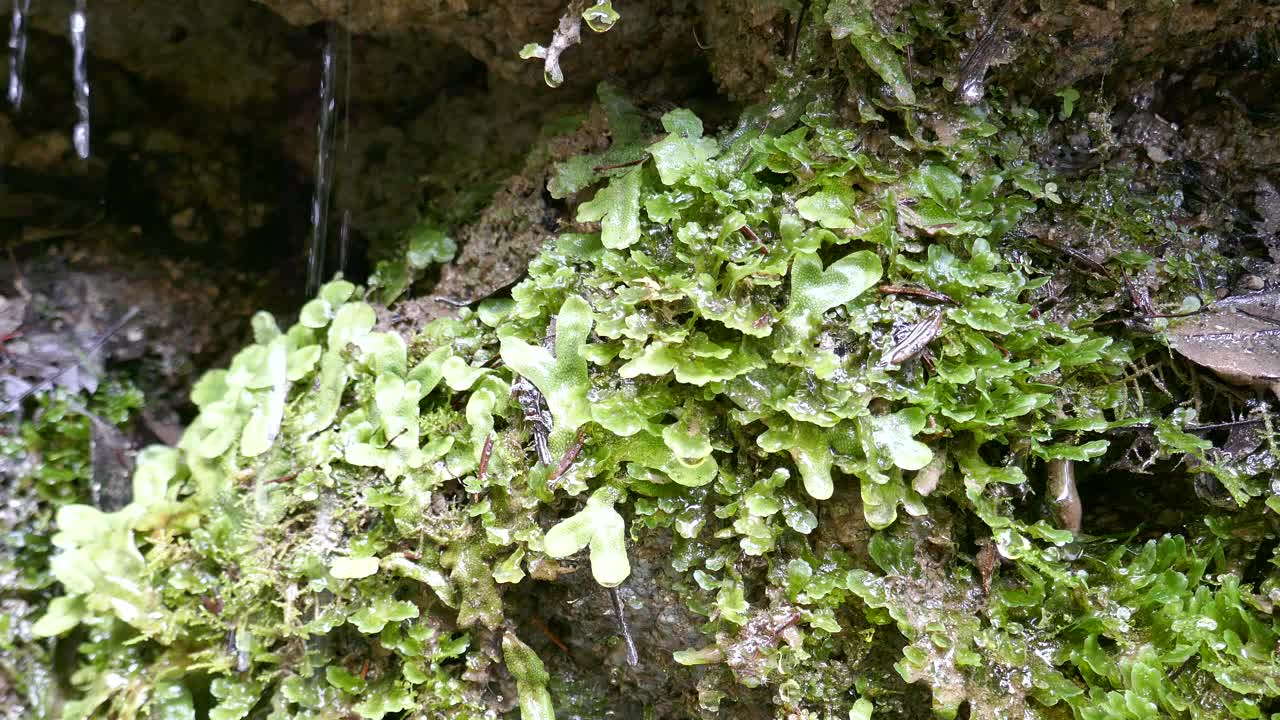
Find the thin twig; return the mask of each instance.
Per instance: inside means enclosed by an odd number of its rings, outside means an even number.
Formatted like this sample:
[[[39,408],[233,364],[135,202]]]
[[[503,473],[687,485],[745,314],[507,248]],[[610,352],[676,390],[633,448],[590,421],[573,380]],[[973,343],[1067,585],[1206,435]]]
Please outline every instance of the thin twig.
[[[1265,418],[1256,418],[1243,420],[1231,421],[1202,425],[1185,426],[1181,429],[1186,432],[1202,432],[1225,428],[1240,426],[1262,424]]]
[[[585,427],[579,429],[573,443],[566,451],[559,463],[556,469],[550,477],[548,481],[555,481],[561,476],[571,467],[583,448],[585,435]]]
[[[1038,238],[1038,242],[1045,247],[1056,250],[1080,263],[1093,272],[1107,279],[1114,281],[1115,279],[1107,268],[1101,263],[1082,252],[1049,238]]]
[[[610,164],[595,166],[592,168],[593,172],[601,172],[630,167],[642,164],[650,158],[647,153],[639,159],[620,163]]]
[[[1261,424],[1265,421],[1261,418],[1256,418],[1199,425],[1186,425],[1178,428],[1184,432],[1193,433],[1212,431],[1220,429]],[[1141,430],[1150,430],[1155,426],[1150,423],[1134,423],[1101,430],[1102,433],[1116,433],[1134,429]]]
[[[483,446],[478,468],[477,473],[477,482],[482,483],[484,480],[489,462],[493,446],[493,435],[487,435]]]
[[[1236,308],[1235,310],[1241,314],[1256,320],[1276,326],[1280,326],[1280,321],[1272,317],[1270,317],[1257,313],[1245,308]]]
[[[910,295],[947,303],[952,304],[957,304],[955,300],[944,294],[939,292],[927,289],[907,286],[889,285],[882,285],[877,287],[878,292],[885,295],[892,294]]]
[[[739,228],[739,232],[743,233],[747,238],[758,246],[758,251],[767,255],[769,251],[768,247],[750,227],[746,225]]]
[[[470,306],[475,301],[471,300],[460,300],[444,296],[434,296],[432,299],[437,302],[458,308]]]
[[[408,425],[399,432],[387,441],[380,449],[385,449],[391,446],[397,439],[405,434],[409,429]]]
[[[551,641],[555,645],[563,652],[571,657],[573,657],[568,647],[548,626],[535,616],[531,617],[534,623]]]

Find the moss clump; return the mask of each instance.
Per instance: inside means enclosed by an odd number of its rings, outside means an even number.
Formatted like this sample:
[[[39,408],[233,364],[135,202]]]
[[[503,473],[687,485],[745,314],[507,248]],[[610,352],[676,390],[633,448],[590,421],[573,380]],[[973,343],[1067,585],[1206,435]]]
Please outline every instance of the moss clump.
[[[937,715],[982,717],[1265,717],[1277,703],[1277,578],[1269,464],[1224,470],[1194,433],[1190,400],[1137,368],[1154,360],[1159,344],[1105,324],[1123,307],[1110,297],[1055,314],[1052,284],[1077,272],[1028,230],[1032,217],[1097,213],[1034,161],[1034,142],[1052,130],[1057,112],[987,92],[987,103],[955,108],[938,82],[910,85],[901,52],[911,33],[888,33],[851,3],[816,3],[800,58],[833,39],[844,77],[790,78],[774,104],[747,110],[738,126],[714,138],[690,110],[667,111],[658,130],[622,98],[604,93],[617,132],[612,164],[562,163],[550,186],[564,197],[598,186],[577,208],[577,225],[547,245],[510,296],[425,326],[411,339],[376,330],[377,314],[348,282],[329,283],[286,332],[265,314],[254,320],[256,342],[192,391],[201,412],[177,448],[149,450],[139,461],[133,504],[112,514],[77,505],[61,509],[54,572],[68,591],[41,623],[52,634],[84,625],[77,695],[66,716],[190,714],[207,701],[211,717],[490,717],[519,706],[525,718],[548,717],[558,680],[516,627],[530,595],[574,570],[567,559],[589,545],[591,573],[603,586],[625,585],[640,566],[628,547],[669,539],[664,581],[703,622],[701,645],[649,657],[694,691],[672,715],[730,715],[765,695],[777,717],[917,716],[902,682],[924,685]],[[1134,451],[1173,482],[1190,482],[1173,468],[1190,456],[1230,484],[1232,512],[1138,539],[1139,525],[1059,527],[1035,503],[1049,462],[1102,471]],[[1150,301],[1161,307],[1197,296],[1187,268],[1165,259],[1151,276],[1171,279]],[[1124,253],[1096,262],[1114,280],[1140,258]],[[880,88],[852,105],[836,105],[840,86]]]
[[[93,391],[70,392],[62,389],[37,395],[28,418],[10,426],[14,432],[0,435],[0,474],[6,478],[6,503],[0,518],[5,540],[0,555],[0,576],[5,580],[2,601],[6,618],[0,622],[0,670],[6,678],[7,699],[14,712],[26,712],[34,716],[47,716],[56,697],[57,682],[53,656],[32,627],[59,593],[49,562],[56,551],[51,539],[55,532],[54,514],[60,506],[75,503],[120,503],[109,467],[124,461],[115,454],[129,451],[121,442],[143,402],[142,393],[124,377],[109,375],[101,379]],[[99,465],[95,479],[95,459]]]

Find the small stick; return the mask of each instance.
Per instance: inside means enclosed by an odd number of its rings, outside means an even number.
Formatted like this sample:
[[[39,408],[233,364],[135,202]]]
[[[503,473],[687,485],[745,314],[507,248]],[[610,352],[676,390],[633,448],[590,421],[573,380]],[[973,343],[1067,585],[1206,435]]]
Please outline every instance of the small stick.
[[[1182,429],[1187,432],[1201,432],[1240,426],[1263,424],[1263,418],[1255,418],[1249,419],[1225,422],[1203,425],[1196,425],[1184,426]]]
[[[1188,317],[1202,313],[1206,310],[1202,309],[1179,313],[1159,313],[1153,312],[1140,314],[1136,317],[1153,318],[1177,318]],[[1242,314],[1250,315],[1250,313],[1242,312]]]
[[[771,123],[773,118],[767,116],[757,136],[757,140],[764,135],[767,131]]]
[[[609,590],[621,631],[626,646],[628,666],[637,667],[639,661],[637,649],[629,629],[625,616],[625,610],[620,595],[616,587]]]
[[[1263,424],[1264,420],[1260,418],[1255,418],[1200,425],[1185,425],[1178,428],[1188,433],[1206,432],[1221,429]],[[1131,424],[1099,430],[1101,434],[1114,434],[1121,433],[1127,430],[1150,430],[1154,426],[1149,423],[1135,423]]]
[[[747,238],[758,246],[758,251],[767,255],[769,251],[767,246],[763,243],[756,233],[748,226],[745,225],[739,228],[739,232],[743,233]]]
[[[410,428],[407,426],[394,436],[388,440],[380,449],[385,449],[391,446],[399,437],[404,435]]]
[[[486,438],[482,450],[477,473],[477,481],[482,482],[485,477],[491,454],[493,445],[493,437],[490,433]]]
[[[534,616],[531,618],[534,623],[551,641],[556,646],[567,655],[572,656],[570,650],[562,640],[551,631],[549,627],[542,622],[538,617]]]
[[[602,172],[617,169],[625,168],[639,165],[645,162],[650,158],[646,152],[641,158],[635,160],[619,163],[610,164],[595,166],[592,168],[593,172]]]
[[[583,448],[585,435],[585,427],[579,429],[573,443],[566,451],[559,463],[556,469],[552,474],[548,481],[555,481],[569,469],[580,453]]]
[[[466,307],[476,301],[468,300],[460,300],[444,296],[434,296],[432,299],[437,302],[457,308]]]
[[[1276,326],[1280,326],[1280,321],[1278,321],[1274,318],[1260,314],[1245,308],[1237,308],[1236,311],[1237,312],[1253,319]]]
[[[1114,278],[1104,265],[1080,251],[1048,238],[1038,238],[1038,242],[1045,247],[1056,250],[1087,267],[1091,271],[1113,281]]]
[[[895,294],[910,295],[951,304],[958,304],[953,299],[942,293],[928,289],[907,286],[889,285],[882,285],[877,287],[877,291],[882,294]]]

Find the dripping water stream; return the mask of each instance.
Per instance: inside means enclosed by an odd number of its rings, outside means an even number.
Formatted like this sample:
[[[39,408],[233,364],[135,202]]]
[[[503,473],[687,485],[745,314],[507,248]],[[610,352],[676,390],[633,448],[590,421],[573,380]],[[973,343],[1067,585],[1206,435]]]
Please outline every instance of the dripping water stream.
[[[354,59],[352,52],[352,0],[347,0],[346,7],[347,22],[343,32],[344,47],[343,64],[344,81],[343,96],[343,116],[342,139],[340,154],[344,169],[339,180],[349,182],[353,175],[350,169],[351,157],[349,150],[350,128],[351,70]],[[345,274],[347,267],[350,232],[350,220],[351,214],[349,208],[343,210],[339,238],[338,269]]]
[[[9,51],[9,66],[7,99],[15,111],[20,109],[23,93],[23,77],[27,39],[26,31],[27,19],[30,8],[30,0],[13,0],[11,22],[11,30],[8,43]]]
[[[70,16],[69,23],[70,36],[73,50],[73,65],[74,99],[77,112],[77,120],[73,130],[73,144],[80,159],[88,159],[90,152],[90,109],[89,105],[90,87],[87,72],[86,42],[87,26],[86,0],[76,0],[75,8]]]
[[[317,123],[317,139],[314,193],[311,206],[311,236],[308,251],[306,293],[312,296],[326,278],[326,270],[329,265],[328,220],[333,199],[335,180],[341,179],[336,171],[339,162],[348,157],[349,129],[351,43],[350,30],[332,22],[329,27],[323,52],[319,93],[320,107]],[[348,251],[350,212],[343,212],[337,239],[337,269],[345,269]],[[335,150],[339,134],[338,113],[338,97],[340,93],[342,101],[341,145]],[[339,72],[343,73],[343,86],[339,94],[338,82]]]
[[[334,44],[331,37],[326,41],[323,51],[320,84],[320,108],[317,123],[317,140],[314,188],[310,220],[312,232],[308,251],[306,293],[309,297],[316,293],[324,277],[331,170],[330,166],[334,131],[334,117],[336,105],[334,95],[335,67]]]
[[[324,278],[327,222],[334,171],[331,156],[337,128],[334,121],[337,105],[335,96],[336,65],[340,63],[344,74],[342,140],[338,159],[346,161],[350,127],[351,1],[347,1],[347,22],[342,43],[335,42],[338,31],[338,23],[330,23],[323,53],[320,92],[321,106],[317,126],[317,154],[315,172],[315,193],[312,204],[312,240],[308,255],[307,294],[313,297]],[[326,565],[330,562],[341,536],[341,527],[334,524],[338,502],[333,490],[321,483],[318,487],[316,515],[310,538],[311,547]],[[344,211],[338,237],[338,270],[345,270],[347,259],[350,212]],[[313,621],[333,599],[328,592],[314,594],[312,609]],[[313,635],[306,640],[310,649],[326,652],[330,641],[328,635]],[[335,58],[335,47],[340,48],[339,57]]]

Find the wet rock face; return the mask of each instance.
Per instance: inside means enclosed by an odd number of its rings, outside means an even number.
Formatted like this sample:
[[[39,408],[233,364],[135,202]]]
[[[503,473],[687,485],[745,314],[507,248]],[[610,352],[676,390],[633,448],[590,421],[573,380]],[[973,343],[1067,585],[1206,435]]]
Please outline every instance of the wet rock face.
[[[532,85],[543,82],[540,64],[519,59],[518,52],[526,43],[547,41],[569,4],[561,0],[531,0],[519,2],[492,2],[485,0],[380,0],[376,2],[349,2],[345,0],[260,0],[291,23],[306,24],[335,19],[358,33],[426,33],[440,40],[463,48],[500,78]],[[630,3],[618,9],[624,16],[607,35],[597,36],[584,28],[582,44],[565,52],[563,65],[568,87],[587,91],[599,80],[610,77],[621,78],[636,84],[655,82],[677,85],[688,78],[681,68],[696,63],[698,49],[691,29],[696,25],[699,3],[688,0],[664,0],[660,2]],[[677,87],[666,87],[665,95],[679,94]],[[581,11],[587,3],[571,3]]]
[[[1143,2],[1114,5],[1059,0],[1020,8],[1016,4],[1004,25],[1020,48],[1000,77],[1036,78],[1043,86],[1059,88],[1108,72],[1141,73],[1176,58],[1179,63],[1190,63],[1223,42],[1249,34],[1253,29],[1275,25],[1278,10],[1273,6],[1242,0],[1221,3],[1171,5],[1159,2]]]
[[[89,7],[89,44],[95,148],[127,157],[129,175],[145,174],[156,206],[150,221],[185,245],[200,247],[231,243],[266,228],[301,255],[306,236],[320,106],[318,87],[322,49],[331,40],[340,57],[350,51],[350,98],[340,98],[341,149],[334,159],[334,224],[349,211],[352,233],[377,251],[394,245],[398,233],[424,213],[452,224],[479,209],[518,165],[547,119],[584,98],[603,77],[649,106],[719,93],[745,103],[760,98],[795,41],[798,11],[775,0],[633,3],[618,6],[622,19],[605,35],[583,30],[583,42],[563,54],[565,86],[552,92],[542,84],[540,63],[517,58],[522,44],[547,41],[569,4],[561,0],[516,3],[469,0],[268,0],[209,4],[191,0],[97,0]],[[1274,19],[1275,9],[1248,3],[1176,9],[1171,16],[1158,3],[1105,12],[1083,4],[1060,3],[1048,8],[1012,8],[995,35],[998,48],[988,79],[1011,87],[1040,86],[1046,72],[1056,88],[1116,66],[1122,59],[1163,58],[1176,51],[1185,66],[1211,53],[1214,44]],[[67,19],[74,0],[33,2],[26,111],[0,120],[0,161],[18,164],[34,159],[12,155],[40,132],[66,138],[74,115],[69,90]],[[1228,141],[1241,133],[1187,133],[1169,126],[1180,117],[1159,101],[1144,110],[1146,146],[1160,157],[1191,157],[1210,166],[1267,155]],[[980,39],[998,9],[955,5],[947,11]],[[489,253],[491,241],[529,234],[498,217],[499,233],[477,228],[476,252]],[[875,21],[888,27],[900,25],[908,12],[899,1],[875,3]],[[534,187],[498,198],[522,214],[539,211]],[[477,261],[458,286],[493,285],[485,261]],[[262,212],[273,206],[295,221],[274,226]],[[1167,38],[1147,32],[1156,18],[1171,24]],[[1253,110],[1247,87],[1227,88]],[[1078,19],[1100,13],[1106,17],[1084,30]],[[1194,124],[1212,128],[1220,118],[1204,116]],[[1061,51],[1050,55],[1039,50],[1041,39]],[[1268,196],[1250,184],[1264,211]],[[1129,35],[1119,30],[1131,25],[1145,30]],[[458,237],[466,260],[468,238]],[[1183,82],[1204,87],[1208,78]]]
[[[249,3],[150,2],[140,3],[105,0],[89,4],[88,46],[92,56],[126,67],[180,97],[191,99],[208,108],[232,108],[254,103],[274,103],[289,67],[297,64],[300,54],[308,45],[306,36],[285,38],[281,31],[288,27],[267,10]],[[31,3],[30,29],[38,32],[65,37],[68,31],[68,17],[74,6],[73,0],[52,0]],[[33,59],[26,67],[33,76],[43,70],[39,62]]]
[[[337,222],[347,210],[356,235],[373,244],[389,241],[416,218],[423,199],[422,179],[450,175],[458,165],[445,146],[459,143],[459,133],[439,129],[466,113],[499,118],[510,143],[474,123],[457,125],[488,145],[493,165],[504,166],[522,154],[540,116],[524,100],[509,97],[509,83],[488,84],[484,68],[460,47],[412,32],[380,37],[346,35],[342,30],[290,25],[270,10],[250,2],[219,3],[98,0],[88,7],[88,40],[93,156],[88,164],[89,175],[105,173],[122,182],[107,182],[114,196],[104,205],[109,216],[123,210],[147,233],[157,230],[174,237],[179,247],[221,247],[233,255],[241,242],[269,229],[269,244],[290,244],[300,259],[308,227],[320,112],[319,84],[324,47],[329,42],[338,61],[338,131],[333,162]],[[0,163],[47,175],[74,174],[82,170],[68,150],[73,117],[67,34],[71,0],[33,3],[28,25],[24,100],[20,110],[0,109]],[[523,108],[499,115],[491,110],[503,104]],[[472,172],[464,181],[473,185],[488,180]]]
[[[93,228],[99,240],[96,244],[80,239],[50,247],[46,254],[8,264],[0,272],[0,287],[26,310],[18,317],[21,334],[5,344],[10,356],[0,375],[10,371],[10,363],[30,374],[31,383],[48,374],[37,372],[44,357],[59,370],[69,364],[60,354],[75,358],[101,342],[101,350],[75,368],[77,373],[91,377],[103,369],[128,365],[147,390],[149,412],[160,423],[179,429],[178,411],[185,409],[190,382],[205,365],[225,360],[240,340],[248,319],[260,304],[271,302],[259,283],[266,279],[245,273],[210,268],[197,262],[151,257],[126,250],[129,241],[141,242],[137,235],[107,223]],[[64,371],[57,381],[60,386],[69,382],[71,373]]]
[[[617,590],[639,659],[634,667],[627,662],[626,646],[611,594],[593,580],[585,563],[551,583],[533,583],[526,618],[528,639],[557,675],[565,677],[567,716],[574,717],[586,699],[590,698],[600,714],[583,713],[581,717],[643,718],[644,707],[657,709],[656,717],[684,717],[691,713],[697,702],[697,680],[704,672],[676,664],[671,655],[706,642],[698,627],[706,620],[690,612],[672,581],[668,559],[672,551],[670,537],[655,532],[644,537],[630,548],[633,574]]]
[[[271,10],[248,0],[233,2],[97,0],[89,4],[87,33],[91,83],[95,64],[107,60],[173,97],[160,110],[188,103],[210,110],[224,112],[256,107],[278,111],[282,105],[297,104],[303,95],[314,96],[321,48],[325,39],[324,29],[291,25]],[[407,102],[414,94],[429,95],[457,81],[457,74],[470,72],[463,53],[446,38],[434,43],[417,33],[411,38],[402,35],[354,41],[352,50],[365,74],[362,82],[352,84],[356,102]],[[28,27],[33,32],[66,38],[73,0],[48,0],[32,4]],[[32,80],[47,68],[33,57],[26,65]]]
[[[1158,63],[1171,51],[1189,55],[1278,21],[1276,8],[1243,0],[1225,3],[1171,6],[1162,2],[1133,3],[1115,7],[1062,0],[1010,12],[998,33],[997,44],[1013,43],[1013,52],[1001,52],[1000,62],[1012,65],[1001,77],[1053,78],[1045,84],[1063,87],[1127,63],[1153,60]],[[680,65],[694,54],[709,53],[717,84],[731,97],[745,99],[760,96],[772,74],[772,62],[786,53],[796,4],[767,0],[689,2],[668,0],[656,3],[631,3],[618,7],[623,19],[603,38],[584,34],[583,45],[565,53],[564,67],[570,86],[588,87],[600,78],[612,77],[645,82]],[[483,2],[476,0],[379,0],[373,3],[344,0],[260,0],[292,24],[306,24],[336,19],[356,32],[393,33],[420,30],[464,48],[498,76],[529,84],[540,83],[539,65],[519,60],[516,53],[527,42],[545,42],[570,3],[560,0],[534,0],[530,2]],[[1001,2],[971,4],[957,3],[939,12],[972,13],[973,36],[976,41],[987,29]],[[876,22],[892,29],[907,6],[898,0],[882,0],[871,4]]]
[[[699,49],[709,53],[714,77],[721,90],[732,98],[746,100],[762,95],[774,78],[776,64],[789,50],[788,44],[794,41],[793,20],[781,5],[767,1],[709,0],[706,5],[704,25],[706,38]]]

